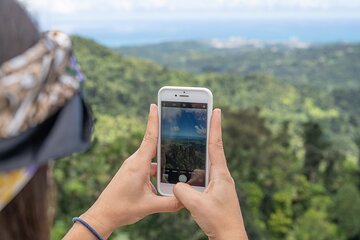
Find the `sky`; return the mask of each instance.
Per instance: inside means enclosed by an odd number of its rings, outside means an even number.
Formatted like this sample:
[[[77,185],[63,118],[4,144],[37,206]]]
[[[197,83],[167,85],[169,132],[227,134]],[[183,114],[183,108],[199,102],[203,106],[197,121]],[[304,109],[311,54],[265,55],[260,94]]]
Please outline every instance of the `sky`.
[[[202,138],[206,138],[206,119],[207,111],[206,109],[184,108],[166,107],[162,107],[162,137],[165,138],[187,137],[185,138],[192,137],[197,139]]]
[[[329,33],[325,38],[332,40],[353,39],[360,40],[360,35],[353,35],[352,30],[360,24],[360,0],[354,0],[104,0],[100,1],[96,0],[20,0],[31,13],[43,30],[52,29],[60,29],[68,33],[84,35],[95,39],[107,45],[117,45],[136,44],[197,38],[221,38],[242,36],[246,38],[268,38],[261,35],[259,36],[246,29],[246,22],[259,22],[260,29],[264,23],[271,21],[281,22],[290,20],[297,24],[305,24],[311,21],[342,21],[345,25],[337,26],[340,30],[349,28],[349,38],[346,33],[340,33],[346,37],[333,37],[338,33],[328,23]],[[307,39],[309,34],[303,32],[313,25],[309,25],[293,33],[286,33],[278,36],[275,31],[274,39],[297,37]],[[224,32],[224,27],[231,28]]]

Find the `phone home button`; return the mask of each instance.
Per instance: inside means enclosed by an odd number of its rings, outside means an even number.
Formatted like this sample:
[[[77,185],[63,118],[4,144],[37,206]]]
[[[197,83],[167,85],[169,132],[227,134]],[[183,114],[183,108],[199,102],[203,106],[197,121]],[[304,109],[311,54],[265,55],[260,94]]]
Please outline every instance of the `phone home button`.
[[[182,174],[178,176],[180,177],[178,178],[180,182],[184,182],[184,184],[187,180],[187,179],[186,175]]]

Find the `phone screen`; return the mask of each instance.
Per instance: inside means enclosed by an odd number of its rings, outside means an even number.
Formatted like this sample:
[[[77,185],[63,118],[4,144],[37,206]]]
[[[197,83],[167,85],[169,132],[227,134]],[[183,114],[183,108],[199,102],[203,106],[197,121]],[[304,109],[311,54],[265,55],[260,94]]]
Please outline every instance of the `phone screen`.
[[[161,108],[161,182],[175,184],[178,182],[185,182],[191,185],[205,187],[206,148],[207,138],[207,103],[174,102],[168,101],[161,101]]]

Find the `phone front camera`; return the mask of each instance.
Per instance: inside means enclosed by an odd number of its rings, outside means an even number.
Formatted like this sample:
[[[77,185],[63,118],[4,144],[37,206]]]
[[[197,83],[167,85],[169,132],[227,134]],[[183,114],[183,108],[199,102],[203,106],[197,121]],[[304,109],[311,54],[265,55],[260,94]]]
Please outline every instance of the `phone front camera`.
[[[175,97],[177,97],[177,94],[175,94]]]

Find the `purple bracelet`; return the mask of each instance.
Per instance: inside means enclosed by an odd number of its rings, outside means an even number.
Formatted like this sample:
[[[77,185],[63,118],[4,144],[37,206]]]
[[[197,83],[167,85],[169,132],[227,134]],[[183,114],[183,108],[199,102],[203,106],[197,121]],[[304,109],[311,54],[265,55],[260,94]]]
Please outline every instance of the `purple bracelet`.
[[[97,232],[94,228],[93,228],[86,222],[79,217],[74,217],[72,220],[73,223],[79,222],[80,223],[84,226],[99,240],[103,240],[103,239]]]

